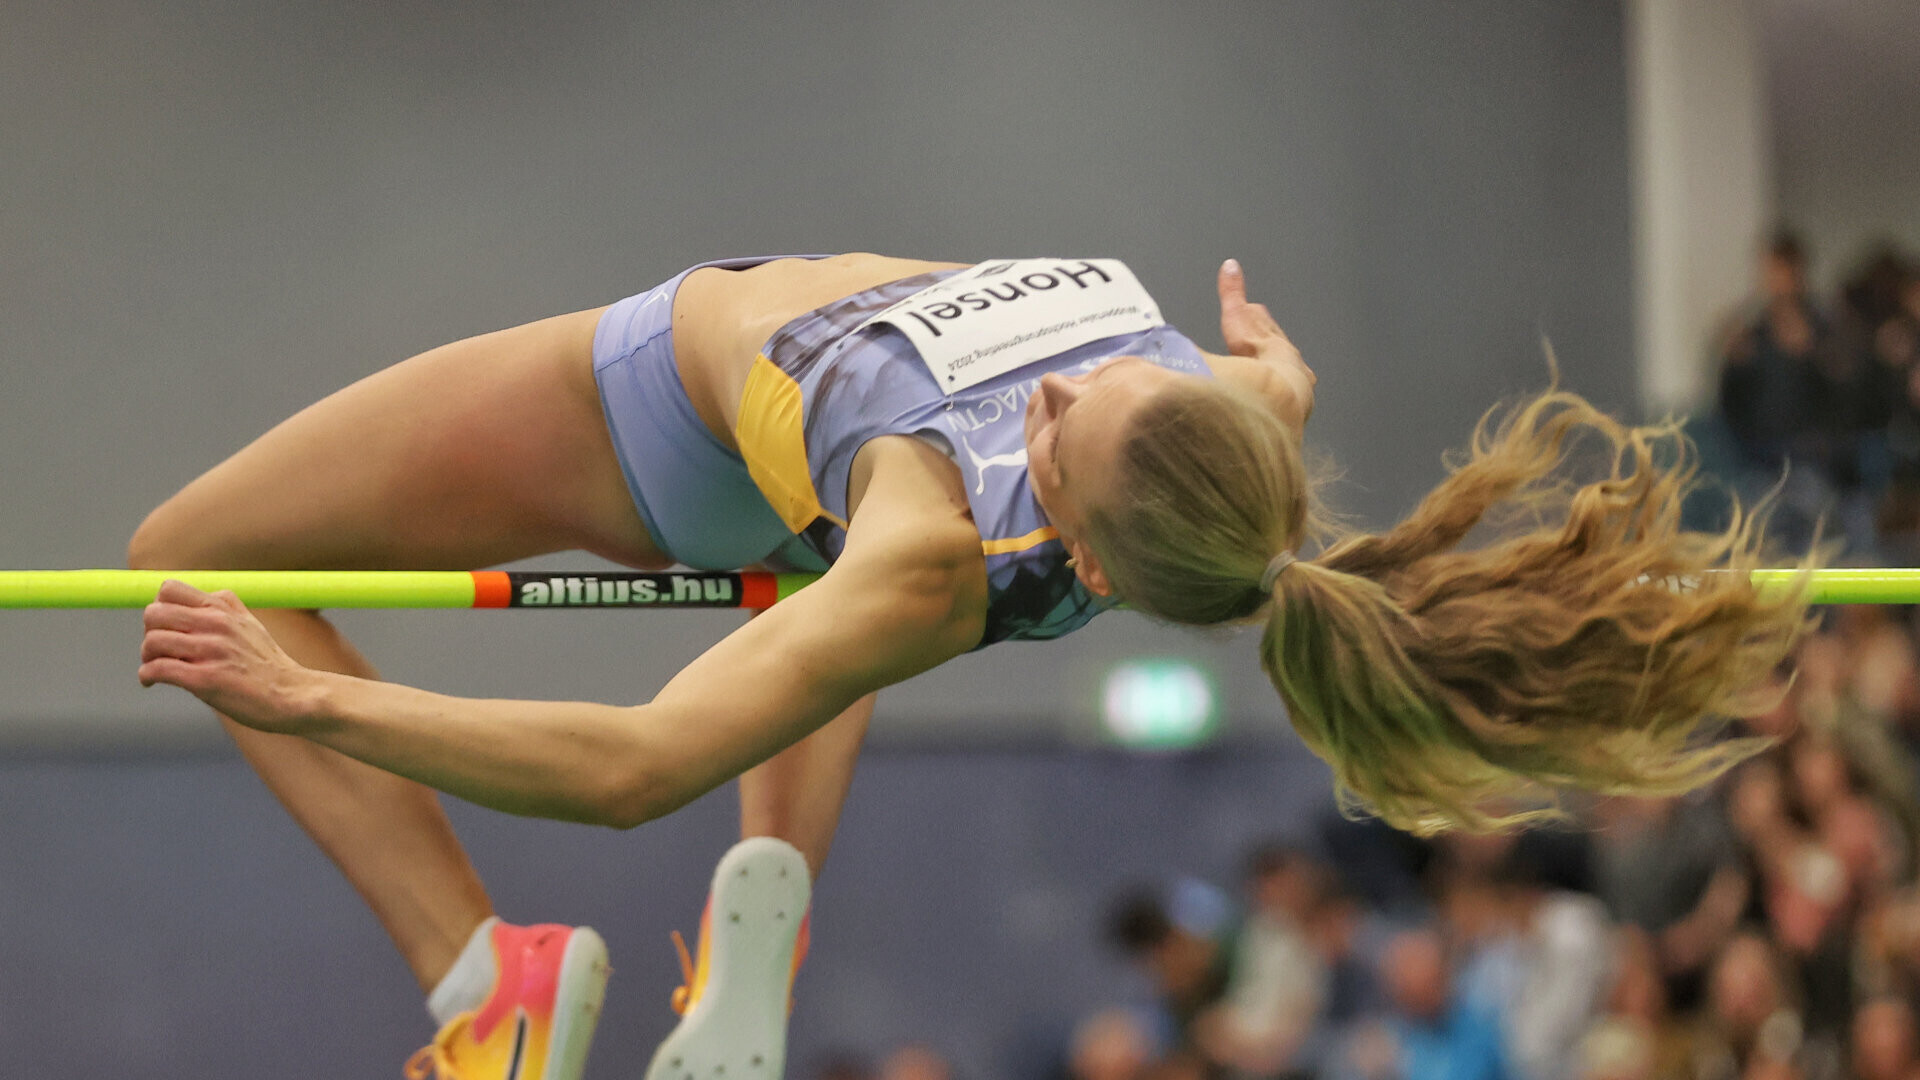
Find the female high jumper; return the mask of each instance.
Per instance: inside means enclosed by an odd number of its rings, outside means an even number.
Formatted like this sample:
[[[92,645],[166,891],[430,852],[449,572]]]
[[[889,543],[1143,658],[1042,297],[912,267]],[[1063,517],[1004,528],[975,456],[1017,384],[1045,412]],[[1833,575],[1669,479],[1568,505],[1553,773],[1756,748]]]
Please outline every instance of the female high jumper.
[[[146,569],[468,569],[577,548],[641,569],[772,567],[825,570],[820,581],[744,624],[638,706],[459,699],[378,681],[373,669],[317,611],[248,611],[232,597],[169,582],[146,612],[139,679],[184,687],[218,711],[251,765],[366,899],[420,982],[441,1028],[409,1073],[572,1080],[581,1071],[607,977],[605,946],[590,929],[499,922],[433,791],[509,812],[631,828],[738,776],[746,838],[720,862],[676,1030],[656,1054],[648,1078],[780,1076],[789,990],[812,876],[825,858],[878,689],[1000,640],[1056,638],[1117,603],[1181,625],[1264,621],[1260,659],[1304,742],[1328,761],[1347,802],[1413,831],[1501,827],[1537,811],[1528,793],[1568,785],[1614,792],[1673,792],[1710,778],[1752,746],[1697,737],[1712,720],[1747,713],[1807,620],[1800,593],[1755,590],[1740,571],[1760,564],[1758,523],[1743,514],[1716,535],[1682,531],[1677,510],[1692,469],[1655,454],[1670,430],[1624,426],[1567,392],[1547,392],[1483,420],[1466,455],[1405,521],[1380,535],[1322,532],[1299,446],[1316,379],[1231,260],[1218,273],[1225,355],[1207,353],[1162,320],[1151,297],[1117,260],[1035,259],[964,265],[857,255],[710,262],[625,301],[445,345],[373,375],[300,412],[166,501],[133,536],[129,564]],[[1612,464],[1583,486],[1562,468],[1576,440]],[[1461,544],[1483,521],[1499,527],[1485,543]]]

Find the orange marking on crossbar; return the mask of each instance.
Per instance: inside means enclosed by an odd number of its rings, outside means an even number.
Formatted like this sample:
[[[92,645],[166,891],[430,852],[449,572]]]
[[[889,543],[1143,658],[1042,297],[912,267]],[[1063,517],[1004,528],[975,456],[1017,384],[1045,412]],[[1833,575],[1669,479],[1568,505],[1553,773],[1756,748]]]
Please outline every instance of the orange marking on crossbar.
[[[764,610],[773,606],[778,599],[777,575],[766,572],[744,572],[740,575],[742,582],[742,608]]]
[[[505,608],[509,606],[511,595],[511,584],[507,572],[499,571],[477,571],[471,573],[474,583],[474,608]]]

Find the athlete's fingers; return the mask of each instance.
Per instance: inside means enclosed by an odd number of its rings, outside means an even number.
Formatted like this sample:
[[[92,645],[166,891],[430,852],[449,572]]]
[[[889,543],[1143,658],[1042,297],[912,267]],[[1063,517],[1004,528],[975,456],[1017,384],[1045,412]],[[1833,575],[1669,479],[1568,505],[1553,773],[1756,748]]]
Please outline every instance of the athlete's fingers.
[[[148,630],[166,630],[202,633],[213,631],[224,625],[231,615],[221,609],[212,607],[192,607],[179,604],[157,601],[147,606],[143,613],[143,627]]]
[[[204,669],[188,661],[167,657],[144,662],[138,670],[138,678],[142,686],[149,687],[159,684],[173,685],[197,694],[203,687],[207,677]]]
[[[1264,304],[1247,302],[1244,273],[1237,261],[1229,259],[1222,267],[1219,276],[1222,333],[1230,354],[1254,357],[1275,344],[1290,346],[1282,329]]]
[[[225,655],[229,644],[217,635],[185,633],[168,630],[150,630],[143,636],[140,655],[142,663],[164,658],[173,658],[191,661],[201,661]]]
[[[1268,336],[1279,335],[1284,333],[1266,305],[1258,303],[1247,303],[1238,308],[1234,313],[1235,322],[1246,332]]]
[[[217,606],[216,594],[206,592],[178,579],[168,579],[162,585],[156,598],[158,602],[175,604],[191,607],[206,607]]]
[[[1246,303],[1246,292],[1244,272],[1237,260],[1231,258],[1224,261],[1218,272],[1217,284],[1223,315],[1230,310]]]
[[[1247,332],[1278,332],[1278,325],[1264,304],[1248,302],[1244,272],[1237,260],[1229,259],[1221,267],[1218,277],[1223,326],[1233,326]]]

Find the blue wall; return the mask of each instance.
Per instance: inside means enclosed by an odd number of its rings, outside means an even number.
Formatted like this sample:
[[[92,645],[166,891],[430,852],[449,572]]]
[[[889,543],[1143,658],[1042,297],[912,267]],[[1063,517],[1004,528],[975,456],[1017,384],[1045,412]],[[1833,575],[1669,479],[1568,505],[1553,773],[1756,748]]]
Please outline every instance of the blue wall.
[[[15,761],[0,763],[0,1060],[8,1077],[385,1077],[433,1033],[412,980],[363,905],[235,757]],[[907,1039],[925,1040],[956,1057],[964,1080],[1034,1077],[1085,1010],[1139,996],[1140,986],[1100,939],[1102,915],[1116,890],[1189,872],[1231,884],[1246,846],[1260,838],[1301,832],[1329,809],[1324,769],[1304,753],[1233,749],[1173,758],[1060,752],[870,751],[856,782],[839,840],[816,894],[814,951],[796,993],[791,1078],[830,1048],[882,1049]],[[666,1001],[679,976],[667,932],[694,932],[712,863],[734,836],[729,789],[630,834],[518,819],[457,805],[454,815],[506,918],[589,923],[606,933],[616,968],[589,1077],[635,1077],[673,1020]]]

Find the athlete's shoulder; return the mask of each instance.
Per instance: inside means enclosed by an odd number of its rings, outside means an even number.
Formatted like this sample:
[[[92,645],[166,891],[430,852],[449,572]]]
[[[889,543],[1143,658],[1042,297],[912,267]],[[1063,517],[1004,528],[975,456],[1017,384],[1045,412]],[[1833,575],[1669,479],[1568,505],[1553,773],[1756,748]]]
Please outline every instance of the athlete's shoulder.
[[[856,457],[850,489],[853,512],[836,569],[854,569],[871,579],[881,579],[890,591],[924,606],[928,617],[970,624],[976,641],[987,604],[986,566],[979,535],[975,528],[960,471],[949,457],[923,440],[909,436],[886,436],[870,440]]]

